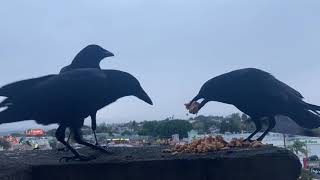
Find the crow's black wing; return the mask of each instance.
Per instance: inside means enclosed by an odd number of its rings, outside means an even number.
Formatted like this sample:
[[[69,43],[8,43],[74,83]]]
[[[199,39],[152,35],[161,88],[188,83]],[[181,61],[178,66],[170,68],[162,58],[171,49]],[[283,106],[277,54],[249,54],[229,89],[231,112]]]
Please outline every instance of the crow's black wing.
[[[51,78],[57,75],[47,75],[38,78],[34,78],[11,83],[0,88],[0,96],[8,97],[0,103],[0,107],[3,107],[14,103],[14,99],[19,97],[26,93],[33,87],[38,84]]]
[[[229,72],[213,78],[205,83],[201,89],[199,94],[205,94],[205,96],[209,97],[213,95],[215,100],[226,103],[233,104],[237,102],[241,102],[246,101],[250,99],[254,99],[258,101],[262,99],[268,98],[281,101],[289,99],[301,100],[303,97],[300,93],[284,83],[280,81],[270,74],[264,71],[258,69],[252,68],[247,68]]]
[[[11,83],[0,88],[0,96],[10,97],[18,95],[26,91],[37,84],[44,81],[49,79],[57,75],[47,75],[45,76],[41,76],[43,77],[29,79],[15,82],[13,83]]]
[[[15,99],[13,104],[9,106],[7,110],[0,113],[2,118],[2,122],[7,122],[5,119],[12,117],[16,114],[16,118],[7,121],[13,122],[32,119],[41,124],[64,123],[69,123],[76,120],[85,118],[90,115],[91,112],[101,106],[106,95],[108,85],[106,77],[103,71],[95,69],[82,69],[80,70],[75,70],[54,76],[35,85],[27,92]]]
[[[33,99],[32,101],[38,105],[45,104],[54,108],[78,108],[85,109],[85,107],[90,108],[89,106],[95,106],[95,103],[101,101],[104,97],[106,90],[108,86],[107,79],[103,71],[96,69],[79,69],[63,73],[40,83],[33,87],[29,94],[25,97]]]
[[[266,78],[261,79],[261,91],[267,95],[268,96],[276,98],[281,98],[284,100],[292,102],[302,102],[303,97],[304,98],[299,92],[283,82],[277,79],[273,76],[269,74],[269,76],[264,77]]]

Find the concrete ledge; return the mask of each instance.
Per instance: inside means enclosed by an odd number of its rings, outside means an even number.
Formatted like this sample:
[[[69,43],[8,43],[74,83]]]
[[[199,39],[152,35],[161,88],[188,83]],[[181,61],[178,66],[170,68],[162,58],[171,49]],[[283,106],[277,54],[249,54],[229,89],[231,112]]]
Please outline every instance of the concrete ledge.
[[[245,149],[222,151],[205,154],[180,154],[174,155],[161,153],[161,148],[112,148],[115,154],[111,156],[97,153],[98,159],[88,162],[83,162],[61,163],[57,160],[65,154],[52,151],[36,151],[9,153],[0,153],[0,175],[1,179],[16,180],[20,179],[49,180],[60,180],[75,179],[79,180],[90,179],[97,180],[101,179],[120,180],[130,179],[149,180],[206,180],[210,179],[225,180],[296,180],[300,175],[301,165],[297,157],[292,153],[284,149],[272,147],[266,147],[257,149]],[[93,151],[86,149],[80,150],[87,154]]]

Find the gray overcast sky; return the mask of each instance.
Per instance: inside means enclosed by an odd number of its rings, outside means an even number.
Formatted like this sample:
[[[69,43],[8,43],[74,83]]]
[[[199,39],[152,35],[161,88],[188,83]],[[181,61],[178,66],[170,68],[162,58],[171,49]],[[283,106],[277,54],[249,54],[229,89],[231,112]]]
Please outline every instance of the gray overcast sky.
[[[195,96],[202,84],[208,79],[225,72],[244,67],[257,67],[270,72],[278,78],[300,91],[309,102],[320,104],[319,88],[320,66],[320,10],[320,0],[177,0],[161,0],[156,1],[144,0],[67,0],[54,1],[32,0],[8,0],[0,2],[0,86],[13,81],[59,72],[60,68],[68,64],[79,50],[88,44],[95,43],[115,53],[116,57],[107,59],[100,64],[104,68],[112,68],[126,71],[136,76],[154,101],[155,106],[149,106],[135,98],[131,97],[124,98],[100,111],[98,115],[99,122],[125,122],[131,120],[144,120],[161,119],[174,115],[178,117],[185,117],[186,111],[183,104]],[[216,103],[211,103],[202,110],[200,114],[211,114],[224,115],[237,111],[233,106]],[[0,129],[19,128],[35,125],[28,122],[20,124],[1,125]]]

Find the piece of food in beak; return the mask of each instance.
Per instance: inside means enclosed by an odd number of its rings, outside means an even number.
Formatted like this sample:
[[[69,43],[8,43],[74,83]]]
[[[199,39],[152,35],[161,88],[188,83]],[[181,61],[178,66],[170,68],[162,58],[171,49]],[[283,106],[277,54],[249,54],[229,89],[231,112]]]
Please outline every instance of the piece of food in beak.
[[[191,103],[191,106],[190,104],[188,111],[189,109],[189,113],[194,114],[198,113],[199,109],[199,107],[200,103],[199,103],[195,101]]]
[[[191,103],[188,103],[184,104],[187,110],[189,110],[191,105]]]

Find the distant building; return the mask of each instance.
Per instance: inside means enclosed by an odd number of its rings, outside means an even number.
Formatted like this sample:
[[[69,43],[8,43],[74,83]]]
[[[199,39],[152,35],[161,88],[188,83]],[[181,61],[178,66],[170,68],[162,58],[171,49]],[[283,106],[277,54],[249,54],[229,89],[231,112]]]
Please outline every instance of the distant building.
[[[6,140],[12,144],[17,144],[20,142],[17,140],[18,139],[14,137],[10,135],[6,137]]]
[[[198,131],[194,130],[192,130],[188,132],[188,138],[191,140],[197,138],[199,134],[198,135]]]
[[[220,130],[218,127],[214,126],[213,126],[209,128],[210,133],[213,134],[217,134],[221,131]]]
[[[194,130],[192,130],[188,132],[188,138],[187,138],[189,143],[191,143],[193,140],[198,139],[204,138],[206,135],[199,135],[198,131]]]
[[[178,143],[180,141],[179,134],[175,134],[173,135],[172,136],[172,142],[174,143]]]
[[[46,132],[42,129],[28,129],[25,133],[26,136],[43,136],[45,133]]]

